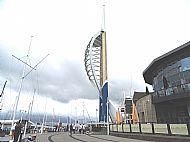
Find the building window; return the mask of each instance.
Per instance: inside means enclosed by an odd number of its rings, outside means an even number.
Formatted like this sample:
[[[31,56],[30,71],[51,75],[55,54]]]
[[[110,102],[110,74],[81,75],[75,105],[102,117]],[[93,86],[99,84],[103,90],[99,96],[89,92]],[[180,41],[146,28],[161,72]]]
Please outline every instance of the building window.
[[[168,88],[166,91],[166,95],[169,96],[167,95],[172,95],[174,93],[172,88]]]
[[[181,66],[180,71],[185,71],[190,69],[190,57],[188,57],[181,60]]]
[[[159,97],[165,96],[164,90],[160,90],[157,92]]]
[[[167,65],[167,66],[158,70],[157,75],[154,77],[153,82],[153,88],[155,91],[156,92],[154,96],[153,94],[153,97],[160,97],[167,96],[175,94],[180,94],[186,92],[190,92],[190,57],[187,57]],[[163,78],[165,77],[167,81],[167,88],[165,85],[164,87]]]

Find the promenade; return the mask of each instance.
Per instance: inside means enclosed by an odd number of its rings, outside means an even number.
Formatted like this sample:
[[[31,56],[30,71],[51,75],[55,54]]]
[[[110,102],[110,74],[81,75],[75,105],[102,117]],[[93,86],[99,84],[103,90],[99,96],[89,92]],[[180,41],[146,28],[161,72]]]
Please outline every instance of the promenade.
[[[140,134],[133,134],[127,133],[129,134],[122,133],[118,134],[106,135],[94,135],[78,134],[72,134],[72,136],[70,136],[68,132],[62,132],[60,133],[46,133],[37,135],[37,142],[127,142],[145,142],[149,141],[160,142],[189,142],[190,140],[190,138],[188,137],[174,136],[158,135]]]
[[[69,132],[56,132],[54,133],[47,133],[39,134],[41,133],[32,134],[30,135],[36,135],[37,137],[36,142],[127,142],[145,142],[149,141],[160,142],[189,142],[190,140],[190,138],[188,137],[174,136],[158,135],[140,134],[120,133],[111,133],[111,135],[94,135],[78,134],[72,134],[72,136],[70,136]],[[5,136],[7,137],[2,137],[1,136],[0,141],[7,142],[11,142],[10,140],[10,136]],[[24,138],[23,136],[22,142],[25,142],[28,137],[30,134],[27,134]]]
[[[70,136],[68,132],[63,132],[61,133],[50,133],[39,135],[37,137],[37,142],[127,142],[125,141],[130,142],[147,142],[143,140],[139,140],[124,138],[118,137],[107,135],[93,135],[77,134],[72,134],[72,136]]]

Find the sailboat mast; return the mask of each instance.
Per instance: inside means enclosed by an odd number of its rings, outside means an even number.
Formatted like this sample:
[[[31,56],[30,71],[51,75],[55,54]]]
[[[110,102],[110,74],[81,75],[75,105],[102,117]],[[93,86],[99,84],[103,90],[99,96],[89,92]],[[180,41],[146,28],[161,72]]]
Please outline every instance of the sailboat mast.
[[[0,105],[0,110],[2,110],[3,104],[3,98],[4,90],[6,86],[7,80],[5,82],[1,93],[0,96],[1,100],[0,98],[1,107]]]
[[[26,67],[29,56],[30,49],[31,43],[33,36],[31,36],[31,38],[28,51],[27,55],[26,64],[24,64],[24,66],[21,79],[21,83],[20,84],[18,96],[16,98],[16,103],[14,107],[13,117],[12,122],[12,127],[14,125],[15,117],[17,109],[20,96],[23,85],[24,78],[25,74]],[[15,57],[14,55],[13,57]]]
[[[43,120],[41,127],[41,134],[43,134],[44,125],[45,121],[46,114],[47,112],[46,113],[47,101],[47,96],[46,98],[45,105],[45,109],[44,113]]]
[[[30,120],[30,116],[32,112],[34,100],[34,96],[35,96],[36,89],[34,89],[34,92],[31,104],[29,111],[29,122]]]

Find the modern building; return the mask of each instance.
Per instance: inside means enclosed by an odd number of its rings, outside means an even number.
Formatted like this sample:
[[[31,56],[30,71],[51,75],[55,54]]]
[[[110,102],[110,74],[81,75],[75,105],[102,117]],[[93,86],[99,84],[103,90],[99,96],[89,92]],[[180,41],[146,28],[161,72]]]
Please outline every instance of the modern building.
[[[145,92],[134,92],[133,100],[134,104],[136,107],[139,119],[139,122],[142,123],[153,123],[151,122],[155,123],[157,122],[156,113],[154,104],[152,102],[152,93],[148,94]]]
[[[143,75],[145,82],[151,85],[152,85],[154,92],[151,96],[152,98],[152,103],[155,107],[156,115],[158,124],[159,123],[186,123],[190,122],[190,42],[187,43],[159,57],[153,60],[148,67],[144,70]]]

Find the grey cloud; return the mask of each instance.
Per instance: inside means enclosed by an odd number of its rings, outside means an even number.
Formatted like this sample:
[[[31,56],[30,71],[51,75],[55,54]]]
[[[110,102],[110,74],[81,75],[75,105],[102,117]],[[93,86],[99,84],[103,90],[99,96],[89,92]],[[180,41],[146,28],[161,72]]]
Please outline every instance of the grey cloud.
[[[80,63],[67,60],[61,64],[59,71],[50,66],[47,67],[46,70],[40,70],[40,64],[38,69],[30,74],[24,79],[22,93],[27,92],[33,93],[34,88],[36,89],[38,94],[44,96],[50,97],[54,100],[61,102],[66,103],[74,99],[98,99],[98,93],[96,89],[92,85],[88,79],[85,70],[84,65]],[[20,78],[22,73],[23,65],[19,63],[15,60],[12,60],[11,54],[3,48],[0,48],[0,58],[4,61],[0,63],[0,76],[6,78],[4,74],[11,76],[12,85],[11,88],[18,92],[19,77]],[[130,89],[130,82],[121,80],[113,80],[109,79],[109,94],[110,100],[117,102],[120,101],[123,96],[123,91],[127,91],[129,95]],[[31,69],[27,68],[26,71],[27,72]],[[10,62],[12,63],[11,68],[10,67]]]
[[[25,78],[23,82],[23,87],[22,92],[30,92],[32,93],[35,87],[37,90],[39,95],[46,96],[60,102],[66,103],[71,100],[75,99],[84,98],[91,99],[95,99],[97,98],[96,93],[96,91],[90,83],[87,77],[83,66],[79,63],[69,61],[63,62],[59,70],[57,70],[50,66],[44,71],[45,70],[40,70],[34,71]],[[0,56],[1,60],[0,67],[0,74],[2,78],[9,78],[11,81],[12,86],[10,87],[16,91],[18,91],[19,85],[19,81],[22,74],[23,66],[24,65],[15,59],[14,61],[11,54],[3,48],[0,48]],[[26,68],[25,73],[29,72],[31,68]]]
[[[95,95],[96,90],[92,87],[90,83],[87,79],[85,72],[82,70],[85,69],[81,67],[81,65],[76,63],[67,61],[61,66],[60,70],[47,69],[49,70],[39,78],[42,79],[39,81],[40,89],[39,89],[42,94],[50,97],[55,100],[62,102],[67,102],[73,99],[86,98],[91,99],[95,99],[97,98]]]
[[[124,91],[126,95],[130,95],[130,88],[131,84],[130,86],[130,81],[118,80],[110,80],[109,83],[109,95],[111,100],[117,103],[120,103],[123,98],[124,94]]]

